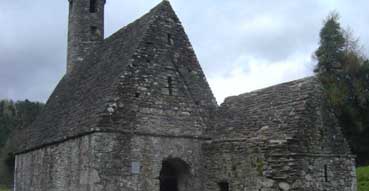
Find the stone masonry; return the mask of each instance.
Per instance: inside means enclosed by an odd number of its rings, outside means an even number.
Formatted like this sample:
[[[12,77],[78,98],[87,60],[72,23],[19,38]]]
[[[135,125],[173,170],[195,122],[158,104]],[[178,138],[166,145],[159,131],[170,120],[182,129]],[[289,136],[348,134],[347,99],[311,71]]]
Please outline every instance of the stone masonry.
[[[142,17],[103,40],[105,0],[70,0],[67,72],[50,97],[41,115],[22,135],[23,144],[20,145],[16,156],[15,191],[205,191],[356,191],[354,160],[335,118],[326,103],[320,83],[315,76],[278,85],[253,92],[227,98],[224,103],[218,106],[188,38],[180,22],[168,1],[164,1]]]

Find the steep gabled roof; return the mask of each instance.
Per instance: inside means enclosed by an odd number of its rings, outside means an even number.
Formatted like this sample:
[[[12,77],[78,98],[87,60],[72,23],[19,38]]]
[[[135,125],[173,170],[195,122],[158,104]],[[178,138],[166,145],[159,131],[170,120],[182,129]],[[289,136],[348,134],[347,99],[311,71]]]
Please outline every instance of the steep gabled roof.
[[[325,152],[336,153],[349,153],[347,145],[344,139],[336,118],[330,111],[326,102],[326,98],[321,83],[317,77],[310,77],[293,81],[277,85],[263,89],[227,98],[224,103],[220,106],[217,117],[218,121],[215,130],[219,140],[236,139],[250,141],[267,141],[271,146],[276,145],[288,145],[290,151],[301,152],[309,152],[314,147],[320,145],[324,145],[331,150]],[[321,149],[314,148],[316,151]]]
[[[257,133],[262,131],[265,133],[273,129],[280,129],[279,133],[286,131],[286,135],[292,135],[295,130],[294,128],[299,122],[299,115],[301,115],[305,112],[307,100],[316,94],[319,85],[314,77],[294,81],[285,83],[259,90],[227,98],[218,111],[222,118],[218,126],[226,126],[229,128],[218,128],[218,134],[221,135],[233,137],[254,137]],[[268,136],[283,136],[280,134],[272,134]]]
[[[94,49],[81,65],[76,66],[74,70],[69,74],[64,76],[48,100],[44,110],[33,124],[25,131],[24,144],[20,145],[18,151],[23,152],[29,150],[36,149],[49,144],[63,141],[67,139],[98,131],[104,130],[104,127],[99,124],[107,114],[107,110],[111,109],[108,103],[115,99],[118,86],[120,82],[120,77],[130,64],[137,48],[144,37],[151,24],[163,14],[170,12],[174,13],[168,1],[163,1],[144,16],[120,30],[103,41],[101,45]]]

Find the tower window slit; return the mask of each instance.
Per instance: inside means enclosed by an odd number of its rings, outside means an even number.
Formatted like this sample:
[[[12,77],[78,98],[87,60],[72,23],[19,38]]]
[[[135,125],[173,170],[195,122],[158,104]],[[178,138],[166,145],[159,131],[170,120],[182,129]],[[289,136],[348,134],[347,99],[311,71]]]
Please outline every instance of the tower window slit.
[[[173,82],[172,77],[167,77],[168,90],[169,94],[169,95],[173,95]]]
[[[174,41],[171,34],[168,33],[167,35],[167,39],[168,45],[173,45],[174,43]]]
[[[96,13],[97,11],[97,0],[90,0],[90,13]]]
[[[324,165],[324,181],[326,182],[330,181],[328,179],[328,165]]]

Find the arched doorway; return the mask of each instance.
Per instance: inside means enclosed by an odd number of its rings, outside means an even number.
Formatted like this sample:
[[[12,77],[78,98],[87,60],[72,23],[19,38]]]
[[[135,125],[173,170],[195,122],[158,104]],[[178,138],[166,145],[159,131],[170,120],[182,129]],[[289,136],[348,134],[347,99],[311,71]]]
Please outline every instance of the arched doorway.
[[[190,187],[191,187],[190,182],[191,177],[189,165],[182,160],[177,158],[173,158],[175,159],[168,159],[163,161],[162,164],[162,168],[160,172],[160,191],[184,191],[191,190]]]

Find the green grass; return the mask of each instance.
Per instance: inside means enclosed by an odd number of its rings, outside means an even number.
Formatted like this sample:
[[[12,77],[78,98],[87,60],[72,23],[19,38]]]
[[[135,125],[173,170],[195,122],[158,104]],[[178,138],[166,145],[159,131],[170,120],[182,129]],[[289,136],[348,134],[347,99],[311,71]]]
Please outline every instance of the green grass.
[[[10,189],[5,187],[6,186],[0,186],[0,191],[12,191]]]
[[[363,167],[357,168],[357,173],[358,187],[358,191],[369,191],[369,166],[367,167]]]

